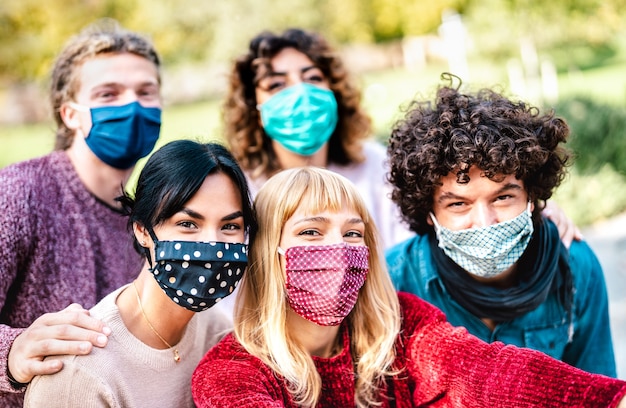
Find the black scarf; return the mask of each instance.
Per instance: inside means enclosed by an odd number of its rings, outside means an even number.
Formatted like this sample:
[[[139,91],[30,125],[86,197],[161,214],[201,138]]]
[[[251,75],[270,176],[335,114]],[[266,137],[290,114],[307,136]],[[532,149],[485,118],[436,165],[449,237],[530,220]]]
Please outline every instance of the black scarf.
[[[490,319],[499,322],[511,320],[535,309],[544,302],[551,291],[559,291],[559,296],[571,323],[573,295],[572,278],[568,260],[568,252],[560,239],[557,227],[551,222],[542,219],[535,227],[535,231],[527,248],[516,264],[516,276],[517,284],[509,288],[502,289],[479,282],[444,253],[438,246],[438,242],[434,233],[428,234],[432,256],[435,266],[447,290],[455,301],[477,317]]]

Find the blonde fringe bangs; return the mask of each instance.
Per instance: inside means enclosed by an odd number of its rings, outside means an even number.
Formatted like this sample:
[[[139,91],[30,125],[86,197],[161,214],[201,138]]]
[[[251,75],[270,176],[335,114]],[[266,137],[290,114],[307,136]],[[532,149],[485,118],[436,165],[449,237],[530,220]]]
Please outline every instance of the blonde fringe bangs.
[[[303,406],[315,406],[321,393],[321,380],[310,355],[296,344],[287,332],[286,319],[288,307],[285,291],[285,282],[277,250],[284,224],[301,205],[311,213],[326,211],[338,211],[345,207],[352,208],[362,217],[366,225],[365,243],[370,249],[370,271],[355,308],[348,317],[351,327],[352,353],[355,359],[356,395],[357,407],[380,406],[379,389],[385,376],[396,374],[392,367],[395,356],[394,344],[400,329],[400,314],[397,296],[386,270],[375,226],[364,203],[355,187],[341,176],[326,170],[314,168],[284,170],[269,180],[258,193],[255,204],[259,225],[257,236],[250,253],[248,270],[242,280],[235,313],[235,334],[238,340],[249,353],[259,358],[286,381],[289,391],[296,402]]]

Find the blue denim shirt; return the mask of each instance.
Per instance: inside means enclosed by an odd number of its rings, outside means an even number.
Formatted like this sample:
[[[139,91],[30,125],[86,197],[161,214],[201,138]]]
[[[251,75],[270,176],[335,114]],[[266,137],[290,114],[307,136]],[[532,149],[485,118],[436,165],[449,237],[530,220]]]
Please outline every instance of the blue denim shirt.
[[[534,310],[513,320],[498,324],[493,332],[476,316],[467,311],[454,300],[447,291],[433,264],[427,235],[418,235],[391,248],[387,252],[386,257],[391,277],[397,290],[413,293],[440,308],[446,315],[452,325],[466,327],[469,332],[487,342],[498,341],[541,351],[555,358],[589,372],[616,377],[616,368],[610,330],[607,293],[602,269],[595,255],[585,242],[572,242],[569,253],[574,288],[573,325],[573,335],[570,342],[568,330],[570,326],[566,311],[555,292],[550,293],[545,302]]]

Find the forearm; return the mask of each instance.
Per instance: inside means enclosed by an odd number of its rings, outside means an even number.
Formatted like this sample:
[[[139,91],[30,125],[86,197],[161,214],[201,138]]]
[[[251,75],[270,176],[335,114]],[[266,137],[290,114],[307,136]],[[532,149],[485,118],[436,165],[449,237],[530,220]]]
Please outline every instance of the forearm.
[[[470,335],[463,329],[454,329],[446,324],[439,324],[427,329],[430,333],[415,338],[411,345],[411,362],[422,378],[428,372],[434,372],[439,374],[429,379],[423,386],[445,392],[451,399],[461,404],[465,401],[477,401],[478,405],[491,406],[551,406],[555,407],[588,406],[606,406],[615,407],[626,392],[626,382],[599,375],[593,375],[551,358],[544,354],[533,350],[504,345],[500,343],[487,344]]]

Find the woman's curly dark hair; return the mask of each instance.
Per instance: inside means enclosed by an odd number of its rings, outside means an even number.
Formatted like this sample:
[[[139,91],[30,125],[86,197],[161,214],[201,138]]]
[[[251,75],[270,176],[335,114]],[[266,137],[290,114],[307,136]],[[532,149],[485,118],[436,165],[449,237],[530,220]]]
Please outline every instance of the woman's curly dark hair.
[[[435,189],[441,185],[440,179],[452,172],[456,172],[457,182],[463,184],[469,182],[468,172],[471,166],[476,166],[491,180],[498,181],[511,174],[523,182],[530,199],[535,205],[534,214],[536,218],[546,201],[564,178],[570,155],[560,144],[566,141],[570,129],[565,121],[555,116],[553,111],[541,115],[538,109],[523,102],[515,102],[490,89],[483,89],[473,94],[464,94],[459,91],[460,84],[457,88],[443,86],[438,89],[435,104],[424,101],[412,101],[404,118],[394,124],[388,148],[390,171],[388,178],[393,186],[392,199],[400,207],[403,218],[415,232],[423,234],[433,229],[427,222],[427,217],[432,208]]]
[[[255,89],[258,82],[271,70],[271,59],[285,48],[293,48],[307,55],[322,72],[328,80],[337,101],[339,118],[337,126],[329,141],[329,152],[328,161],[339,164],[345,164],[362,161],[361,141],[370,135],[371,121],[360,106],[361,96],[344,67],[343,63],[339,56],[320,35],[297,29],[289,29],[279,35],[269,32],[262,32],[251,40],[248,52],[236,60],[230,75],[228,93],[223,108],[226,139],[233,154],[244,170],[249,171],[254,178],[262,175],[269,176],[281,169],[273,150],[271,140],[265,133],[260,123],[260,114],[257,108]]]

